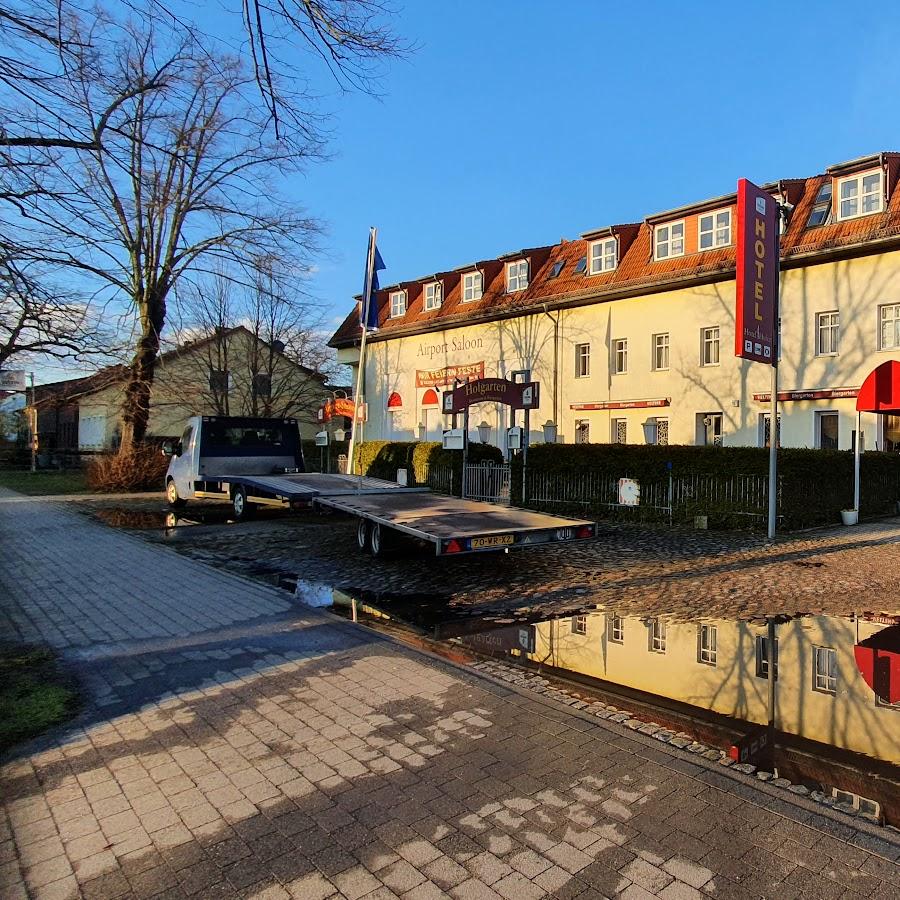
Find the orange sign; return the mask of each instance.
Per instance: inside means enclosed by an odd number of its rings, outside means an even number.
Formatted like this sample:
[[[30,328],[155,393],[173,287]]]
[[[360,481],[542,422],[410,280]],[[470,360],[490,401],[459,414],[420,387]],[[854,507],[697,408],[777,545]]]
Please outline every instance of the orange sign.
[[[456,381],[465,381],[473,379],[482,379],[484,375],[485,363],[481,361],[477,363],[457,366],[452,366],[434,370],[416,370],[416,387],[428,387],[444,386],[452,384]]]
[[[354,412],[354,400],[347,398],[336,398],[327,401],[318,409],[318,420],[321,422],[326,422],[337,416],[341,416],[353,419]],[[358,417],[360,421],[365,421],[365,410],[366,404],[363,404],[360,409]]]

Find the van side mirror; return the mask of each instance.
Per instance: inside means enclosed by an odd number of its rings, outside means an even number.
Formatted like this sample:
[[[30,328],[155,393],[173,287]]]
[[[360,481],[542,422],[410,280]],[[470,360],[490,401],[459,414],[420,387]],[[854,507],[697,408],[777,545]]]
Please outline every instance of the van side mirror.
[[[167,440],[162,443],[161,447],[161,451],[162,455],[168,458],[172,457],[174,454],[174,442],[170,440]]]

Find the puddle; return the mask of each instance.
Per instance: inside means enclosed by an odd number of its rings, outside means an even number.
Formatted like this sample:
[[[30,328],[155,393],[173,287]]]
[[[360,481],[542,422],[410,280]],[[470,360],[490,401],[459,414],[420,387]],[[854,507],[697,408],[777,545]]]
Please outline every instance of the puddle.
[[[89,515],[111,527],[127,530],[164,530],[201,525],[232,525],[239,524],[228,505],[215,506],[200,505],[175,511],[164,507],[159,509],[137,509],[130,507],[99,506],[88,510]],[[263,520],[276,517],[282,510],[258,510],[253,519]]]

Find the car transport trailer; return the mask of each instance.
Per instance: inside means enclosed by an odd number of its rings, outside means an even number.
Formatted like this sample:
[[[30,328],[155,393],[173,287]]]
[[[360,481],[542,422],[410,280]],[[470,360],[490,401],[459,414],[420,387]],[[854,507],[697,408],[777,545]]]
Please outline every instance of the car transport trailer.
[[[544,544],[593,538],[596,533],[596,523],[516,508],[440,495],[425,491],[395,491],[374,491],[337,495],[320,495],[313,504],[343,512],[358,518],[357,539],[360,547],[379,557],[385,550],[392,532],[433,544],[437,556],[477,552],[515,549]]]

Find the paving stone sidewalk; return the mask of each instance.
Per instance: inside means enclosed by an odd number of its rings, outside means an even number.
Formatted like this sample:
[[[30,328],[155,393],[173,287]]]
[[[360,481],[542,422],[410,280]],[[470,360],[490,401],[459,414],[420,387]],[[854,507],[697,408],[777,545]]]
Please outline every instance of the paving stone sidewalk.
[[[633,734],[423,655],[313,609],[297,606],[285,592],[265,588],[93,523],[49,503],[0,502],[0,605],[6,626],[23,639],[44,639],[60,650],[86,684],[92,700],[77,724],[6,760],[0,772],[0,896],[5,898],[230,897],[277,898],[489,898],[586,897],[663,898],[896,898],[900,892],[900,847],[871,833],[786,802]]]

